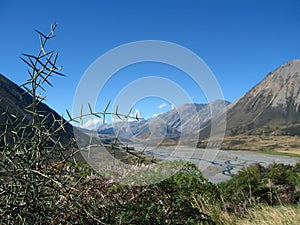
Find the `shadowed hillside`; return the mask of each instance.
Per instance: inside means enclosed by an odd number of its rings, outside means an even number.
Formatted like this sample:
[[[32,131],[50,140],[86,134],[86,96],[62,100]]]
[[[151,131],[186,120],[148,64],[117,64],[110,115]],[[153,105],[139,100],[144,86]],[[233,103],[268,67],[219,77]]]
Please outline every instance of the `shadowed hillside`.
[[[21,88],[17,85],[2,75],[0,73],[0,122],[1,126],[0,127],[0,133],[3,134],[5,127],[5,123],[8,118],[8,114],[16,116],[20,118],[24,118],[26,124],[26,121],[30,121],[32,118],[32,113],[27,112],[25,108],[33,102],[32,97]],[[37,107],[39,112],[44,115],[48,116],[46,120],[47,124],[53,124],[54,120],[61,120],[61,116],[59,115],[53,110],[43,103],[39,103]],[[65,127],[66,132],[62,133],[59,137],[62,143],[67,143],[74,138],[73,132],[73,128],[71,124],[67,123]],[[82,134],[80,137],[79,143],[83,144],[88,143],[88,137]],[[78,158],[82,159],[78,154]],[[76,130],[76,132],[81,132]]]

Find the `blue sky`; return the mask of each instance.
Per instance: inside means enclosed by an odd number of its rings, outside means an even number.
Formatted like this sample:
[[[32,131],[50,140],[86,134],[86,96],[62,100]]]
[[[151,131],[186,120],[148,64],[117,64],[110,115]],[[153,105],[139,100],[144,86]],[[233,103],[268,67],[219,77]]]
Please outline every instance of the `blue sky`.
[[[51,79],[55,88],[47,88],[47,104],[60,113],[67,109],[72,110],[72,104],[78,83],[85,72],[96,59],[108,51],[126,43],[144,40],[161,40],[175,43],[190,50],[202,58],[214,74],[221,87],[225,99],[231,101],[236,100],[264,78],[268,73],[287,61],[300,58],[300,0],[271,1],[251,0],[201,0],[197,1],[185,0],[118,1],[114,0],[108,1],[100,0],[94,1],[20,1],[0,0],[0,72],[18,84],[22,84],[26,79],[26,66],[20,59],[21,53],[35,53],[38,47],[38,39],[33,29],[48,33],[50,23],[57,21],[59,25],[56,31],[57,37],[49,46],[60,52],[59,64],[63,65],[63,71],[68,77]],[[123,69],[112,76],[101,91],[97,105],[100,112],[107,102],[114,99],[127,84],[145,76],[160,76],[175,82],[186,91],[192,100],[196,102],[206,102],[207,100],[199,87],[187,74],[175,68],[158,63],[140,63]],[[134,110],[140,110],[143,117],[150,117],[154,115],[171,109],[172,103],[167,99],[147,97],[133,106]]]

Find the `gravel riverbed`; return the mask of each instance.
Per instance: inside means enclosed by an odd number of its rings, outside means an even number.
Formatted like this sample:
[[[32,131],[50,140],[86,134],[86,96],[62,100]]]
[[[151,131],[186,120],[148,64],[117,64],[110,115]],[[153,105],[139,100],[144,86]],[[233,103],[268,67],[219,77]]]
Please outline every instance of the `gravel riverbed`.
[[[134,146],[135,150],[139,151],[143,150],[147,154],[152,155],[157,158],[165,160],[187,160],[197,165],[205,177],[209,179],[212,183],[218,183],[230,179],[232,175],[237,173],[239,171],[244,167],[254,164],[258,163],[264,166],[268,165],[275,162],[279,163],[295,165],[299,160],[299,158],[295,157],[272,155],[258,153],[247,151],[229,151],[213,149],[196,149],[188,147],[181,146],[171,147],[149,147],[145,149],[141,146]]]

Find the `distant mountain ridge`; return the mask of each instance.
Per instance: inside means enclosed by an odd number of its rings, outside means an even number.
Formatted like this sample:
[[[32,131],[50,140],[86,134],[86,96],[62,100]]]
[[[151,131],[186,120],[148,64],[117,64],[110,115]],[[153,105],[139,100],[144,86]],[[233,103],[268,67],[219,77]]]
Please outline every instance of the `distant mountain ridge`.
[[[99,134],[103,134],[116,135],[118,132],[118,136],[121,140],[123,139],[141,142],[147,142],[156,141],[159,139],[177,139],[183,136],[191,140],[191,136],[196,137],[200,129],[203,124],[230,104],[228,101],[218,100],[208,104],[186,104],[178,107],[170,111],[146,120],[126,122],[120,122],[109,125],[99,126],[98,131]]]

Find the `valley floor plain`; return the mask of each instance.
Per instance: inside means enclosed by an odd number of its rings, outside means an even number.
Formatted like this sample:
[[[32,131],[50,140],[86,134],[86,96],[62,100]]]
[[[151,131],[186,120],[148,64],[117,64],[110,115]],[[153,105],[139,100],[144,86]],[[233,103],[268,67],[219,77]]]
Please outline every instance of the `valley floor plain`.
[[[168,147],[149,147],[145,149],[142,145],[134,145],[135,151],[145,151],[145,153],[153,156],[156,158],[166,160],[186,160],[191,162],[198,166],[198,167],[206,178],[208,178],[211,182],[216,183],[222,182],[230,179],[233,174],[237,174],[244,167],[249,166],[255,164],[260,164],[263,166],[267,166],[273,163],[280,163],[294,165],[299,161],[299,157],[293,157],[278,155],[267,154],[263,154],[251,151],[240,151],[209,149],[201,149],[188,147],[184,146]]]

